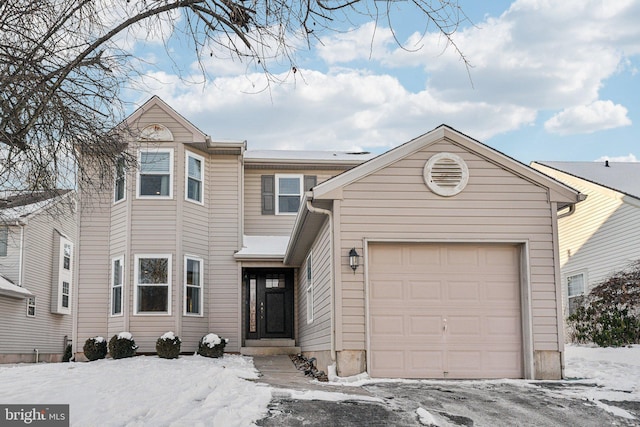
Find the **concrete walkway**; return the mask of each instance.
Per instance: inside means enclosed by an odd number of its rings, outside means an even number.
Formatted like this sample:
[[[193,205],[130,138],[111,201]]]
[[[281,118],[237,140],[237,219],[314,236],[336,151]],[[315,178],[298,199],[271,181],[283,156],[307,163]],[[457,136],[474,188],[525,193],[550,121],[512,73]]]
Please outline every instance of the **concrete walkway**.
[[[257,382],[265,383],[275,388],[303,391],[315,390],[329,392],[336,392],[348,394],[371,396],[371,393],[358,386],[344,386],[320,382],[310,377],[306,376],[303,371],[297,370],[294,364],[288,355],[273,355],[271,356],[253,356],[254,365],[261,375]]]

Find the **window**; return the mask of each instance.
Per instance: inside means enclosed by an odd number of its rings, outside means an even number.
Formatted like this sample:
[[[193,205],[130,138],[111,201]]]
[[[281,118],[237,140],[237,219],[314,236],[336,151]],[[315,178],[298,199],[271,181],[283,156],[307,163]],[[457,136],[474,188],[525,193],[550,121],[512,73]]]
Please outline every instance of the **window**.
[[[65,243],[63,247],[63,268],[67,270],[70,270],[71,250],[71,244],[67,243]]]
[[[310,253],[306,261],[306,280],[307,284],[306,293],[307,319],[307,323],[312,323],[314,318],[314,305],[313,284],[312,261],[312,254]]]
[[[171,267],[171,255],[135,255],[136,264],[135,268],[136,286],[136,290],[134,296],[135,314],[171,314],[170,309],[170,289]]]
[[[111,316],[123,315],[123,289],[124,267],[123,258],[121,257],[113,259],[112,264],[111,293]]]
[[[293,214],[297,213],[300,204],[303,175],[276,175],[276,214]]]
[[[28,317],[35,317],[36,315],[36,301],[35,297],[29,297],[27,300],[27,313],[26,313]]]
[[[116,164],[115,172],[114,195],[114,202],[117,202],[121,200],[125,199],[126,170],[124,157],[121,156],[117,159]]]
[[[69,296],[70,286],[69,282],[63,282],[62,287],[62,307],[67,308],[69,308]]]
[[[567,277],[568,310],[568,315],[573,314],[576,310],[580,303],[584,294],[584,272],[579,274],[573,275]]]
[[[203,282],[202,267],[203,263],[202,259],[185,256],[185,306],[184,311],[185,315],[197,315],[201,316],[203,313],[203,301],[202,286]]]
[[[8,227],[6,226],[0,226],[0,256],[7,256],[8,236]]]
[[[169,198],[173,198],[172,187],[173,155],[173,150],[161,149],[150,151],[140,151],[139,164],[140,162],[140,169],[138,175],[138,197]]]
[[[185,179],[186,185],[185,194],[187,200],[196,202],[202,204],[203,202],[203,178],[204,158],[195,154],[187,152],[186,157],[186,175]]]

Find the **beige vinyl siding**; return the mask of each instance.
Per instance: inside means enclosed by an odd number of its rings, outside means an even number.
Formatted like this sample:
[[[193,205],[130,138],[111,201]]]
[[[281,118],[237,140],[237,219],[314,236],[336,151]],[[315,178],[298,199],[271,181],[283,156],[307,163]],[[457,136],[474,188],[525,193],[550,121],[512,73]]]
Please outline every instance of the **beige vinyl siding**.
[[[289,174],[302,175],[315,175],[319,184],[337,174],[341,171],[332,171],[314,170],[310,171],[273,169],[245,169],[245,178],[244,201],[245,217],[244,232],[248,235],[290,235],[296,216],[295,214],[273,215],[262,215],[261,202],[261,175],[267,175]]]
[[[0,321],[2,325],[0,329],[0,354],[33,354],[36,347],[41,354],[62,354],[64,350],[64,335],[72,339],[72,314],[51,314],[52,287],[54,280],[54,254],[60,250],[55,243],[55,229],[67,236],[72,242],[76,241],[76,226],[68,201],[58,204],[62,209],[53,208],[50,212],[43,211],[28,218],[28,224],[24,227],[23,276],[22,285],[36,296],[36,317],[26,317],[26,299],[16,299],[0,296]],[[76,284],[72,282],[71,299],[76,297]],[[19,244],[19,237],[15,243]]]
[[[19,272],[20,250],[21,228],[18,226],[7,226],[7,256],[0,256],[0,274],[11,281],[15,284],[19,284],[20,282]],[[6,225],[0,221],[0,229]]]
[[[345,187],[340,209],[342,294],[340,302],[343,314],[339,328],[342,332],[337,338],[337,350],[365,349],[365,311],[364,268],[360,267],[354,275],[349,267],[346,255],[351,247],[356,247],[363,256],[363,239],[378,240],[466,241],[474,242],[516,241],[529,243],[533,321],[534,337],[534,350],[558,350],[557,331],[547,327],[557,325],[555,301],[549,298],[555,290],[553,254],[552,214],[546,189],[537,186],[488,161],[457,146],[446,142],[439,142]],[[423,181],[423,168],[428,158],[440,152],[452,152],[463,158],[469,167],[469,183],[461,193],[453,197],[438,197],[429,190]]]
[[[640,200],[540,165],[535,165],[538,169],[567,184],[587,195],[586,200],[577,204],[575,212],[570,216],[558,219],[559,229],[559,239],[560,265],[562,272],[562,287],[564,314],[568,313],[567,276],[584,273],[586,293],[613,273],[626,267],[629,263],[640,259],[640,234]]]
[[[82,352],[82,347],[88,338],[99,335],[107,338],[110,290],[109,283],[111,263],[109,239],[110,235],[112,194],[109,188],[101,193],[94,191],[83,194],[79,208],[80,214],[80,233],[76,247],[76,257],[78,264],[78,271],[76,291],[77,303],[77,332],[74,344],[76,352]],[[125,272],[129,271],[130,264],[128,259],[125,259]],[[125,291],[129,285],[129,280],[125,278]]]
[[[237,156],[217,156],[212,159],[214,163],[210,168],[210,187],[208,193],[211,202],[209,206],[209,243],[210,253],[209,270],[210,274],[205,279],[205,283],[207,299],[205,301],[209,311],[209,331],[229,339],[226,351],[240,351],[240,290],[241,286],[240,267],[232,256],[241,246],[240,236],[241,218],[240,201],[242,196],[240,178],[240,162]]]
[[[313,323],[307,323],[307,278],[306,261],[298,268],[299,284],[297,291],[297,307],[299,323],[299,345],[303,351],[317,351],[330,349],[331,317],[331,284],[332,280],[331,273],[331,246],[329,222],[327,219],[311,249],[312,257],[313,298],[314,308]]]

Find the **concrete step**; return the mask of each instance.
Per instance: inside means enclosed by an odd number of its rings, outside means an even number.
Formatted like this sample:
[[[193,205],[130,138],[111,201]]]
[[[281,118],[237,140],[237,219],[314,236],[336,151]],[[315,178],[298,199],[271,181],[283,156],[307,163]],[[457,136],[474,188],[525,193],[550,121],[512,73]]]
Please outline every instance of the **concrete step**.
[[[262,356],[281,355],[299,354],[301,351],[300,347],[290,346],[256,346],[252,347],[242,347],[240,352],[242,355],[253,356]]]
[[[251,340],[249,339],[245,340],[245,347],[295,347],[295,339],[276,339],[272,338],[270,339]]]

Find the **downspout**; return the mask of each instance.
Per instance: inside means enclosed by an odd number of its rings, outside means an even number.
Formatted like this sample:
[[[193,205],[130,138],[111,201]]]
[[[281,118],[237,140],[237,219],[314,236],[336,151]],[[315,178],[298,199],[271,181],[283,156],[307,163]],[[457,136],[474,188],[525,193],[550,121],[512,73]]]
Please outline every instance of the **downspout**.
[[[17,220],[16,225],[20,227],[20,246],[19,259],[18,282],[18,286],[22,287],[23,279],[23,263],[24,241],[24,226],[27,224],[21,220]]]
[[[334,269],[334,247],[333,242],[334,238],[333,233],[333,216],[330,210],[314,207],[311,200],[307,199],[306,204],[307,209],[311,212],[314,213],[327,215],[329,219],[330,247],[330,276],[331,278],[330,295],[331,308],[330,313],[330,325],[331,329],[330,340],[330,348],[331,360],[335,362],[336,361],[335,338],[335,317],[334,313],[335,305],[335,295],[334,288],[335,284]]]
[[[568,211],[561,214],[557,215],[557,219],[559,219],[567,217],[571,215],[575,212],[575,204],[571,204]]]

